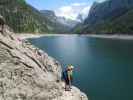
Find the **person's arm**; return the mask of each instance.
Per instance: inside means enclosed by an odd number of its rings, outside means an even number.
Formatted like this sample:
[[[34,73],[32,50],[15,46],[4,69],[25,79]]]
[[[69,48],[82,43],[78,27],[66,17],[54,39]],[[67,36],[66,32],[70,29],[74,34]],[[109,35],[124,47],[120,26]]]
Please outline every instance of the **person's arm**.
[[[69,72],[68,75],[68,80],[71,81],[71,77]]]

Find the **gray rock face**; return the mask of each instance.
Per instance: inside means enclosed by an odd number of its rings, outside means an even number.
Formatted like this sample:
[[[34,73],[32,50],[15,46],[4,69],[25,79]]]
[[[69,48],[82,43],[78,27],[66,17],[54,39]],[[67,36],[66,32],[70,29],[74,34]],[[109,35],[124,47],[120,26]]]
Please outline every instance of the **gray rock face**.
[[[61,23],[66,26],[70,27],[71,29],[76,26],[79,22],[75,20],[67,19],[63,17],[59,17],[58,15],[57,20],[60,24]]]
[[[61,67],[60,63],[53,58],[49,56],[48,55],[48,54],[44,52],[43,51],[41,56],[40,56],[35,52],[36,48],[28,42],[24,42],[24,41],[16,37],[10,32],[6,29],[4,35],[0,33],[0,100],[88,100],[86,95],[80,92],[80,90],[74,87],[73,87],[71,92],[65,92],[63,83],[64,84],[61,80]]]
[[[107,19],[107,18],[111,16],[114,17],[119,16],[126,12],[127,12],[127,10],[133,7],[133,0],[106,0],[106,1],[101,3],[95,2],[92,6],[89,13],[88,17],[85,21],[85,24],[95,24],[99,22],[99,21],[103,21]]]

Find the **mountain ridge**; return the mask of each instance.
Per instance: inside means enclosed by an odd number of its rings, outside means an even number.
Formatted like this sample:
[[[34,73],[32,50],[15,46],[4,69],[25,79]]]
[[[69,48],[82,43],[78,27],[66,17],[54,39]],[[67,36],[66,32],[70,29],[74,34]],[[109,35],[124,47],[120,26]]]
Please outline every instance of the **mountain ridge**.
[[[113,33],[111,34],[118,33],[125,33],[125,34],[129,32],[133,32],[133,30],[129,28],[131,27],[125,28],[124,27],[128,26],[132,26],[128,24],[128,22],[124,21],[132,18],[130,18],[132,14],[130,11],[133,9],[133,1],[131,0],[107,0],[101,3],[99,3],[95,2],[92,6],[90,10],[89,14],[87,18],[81,26],[80,30],[79,27],[76,27],[76,31],[75,32],[81,33],[85,33],[87,34],[92,33],[96,34],[97,32],[97,34],[104,33]],[[120,19],[118,18],[122,19],[122,20],[118,22],[120,23],[116,23],[116,21]],[[123,16],[126,15],[126,17],[122,18],[121,17]],[[130,12],[130,15],[126,13]],[[133,22],[133,20],[129,20],[132,22]],[[113,24],[114,23],[116,24]],[[122,24],[123,23],[125,24]]]
[[[39,12],[36,9],[29,5],[23,0],[23,2],[20,0],[11,0],[13,1],[5,0],[7,1],[1,0],[0,2],[4,2],[0,5],[1,6],[0,9],[0,13],[5,19],[8,25],[16,32],[39,32],[48,31],[48,29],[45,23],[41,23],[43,22],[39,19],[42,19],[42,17],[41,17]]]
[[[56,21],[53,21],[54,19],[53,20],[47,17],[49,17],[49,16],[45,14],[45,15],[43,14],[35,8],[28,4],[27,3],[25,0],[1,0],[0,3],[0,13],[5,19],[8,25],[17,33],[25,33],[23,32],[28,33],[68,33],[70,31],[70,27],[64,25]],[[52,11],[51,12],[52,14]]]
[[[41,10],[40,12],[50,20],[54,23],[58,24],[56,25],[60,24],[60,27],[63,26],[68,28],[68,30],[71,30],[75,25],[79,23],[79,22],[75,20],[71,20],[64,17],[56,16],[55,12],[51,10]],[[66,29],[65,27],[64,31]],[[55,27],[56,27],[56,26],[55,25]]]

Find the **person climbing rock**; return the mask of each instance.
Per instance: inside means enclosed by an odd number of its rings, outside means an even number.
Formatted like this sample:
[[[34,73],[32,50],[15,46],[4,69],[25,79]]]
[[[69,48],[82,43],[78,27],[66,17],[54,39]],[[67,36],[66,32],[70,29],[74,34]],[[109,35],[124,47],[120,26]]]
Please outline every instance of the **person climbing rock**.
[[[4,31],[4,28],[5,22],[4,18],[0,15],[0,31],[3,35]]]
[[[65,70],[64,72],[63,70],[63,75],[62,76],[64,77],[62,77],[65,82],[65,90],[67,91],[71,91],[71,87],[73,79],[73,72],[74,66],[70,65],[68,65],[66,69]]]

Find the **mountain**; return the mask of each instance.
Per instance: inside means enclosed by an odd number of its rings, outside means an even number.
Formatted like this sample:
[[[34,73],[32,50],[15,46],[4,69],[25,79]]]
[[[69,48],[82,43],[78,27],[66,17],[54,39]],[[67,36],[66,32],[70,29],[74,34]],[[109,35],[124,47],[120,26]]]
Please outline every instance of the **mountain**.
[[[16,32],[42,32],[46,31],[45,32],[49,31],[46,25],[45,20],[42,20],[42,17],[39,11],[38,11],[34,8],[31,6],[27,4],[26,3],[24,0],[0,0],[0,13],[5,19],[7,24]]]
[[[84,20],[84,18],[82,14],[80,14],[77,16],[77,20],[79,20],[81,22],[85,21]]]
[[[82,28],[76,27],[76,31],[74,32],[85,33],[121,33],[125,34],[126,33],[133,32],[133,18],[132,20],[133,12],[133,0],[106,0],[106,1],[101,3],[95,2],[92,6],[89,12],[89,14],[88,16],[82,25],[79,25],[83,27]]]
[[[121,34],[133,34],[133,9],[131,10],[130,10],[125,14],[119,17],[112,20],[108,20],[102,23],[100,23],[94,26],[93,29],[95,29],[95,33],[101,33],[116,34],[114,33]]]
[[[57,21],[60,23],[65,25],[66,26],[67,26],[71,28],[75,27],[79,22],[79,21],[65,18],[66,17],[57,17]]]
[[[0,15],[2,15],[5,19],[6,23],[16,32],[19,33],[23,32],[30,33],[61,33],[65,33],[69,31],[70,31],[70,27],[63,25],[57,21],[56,21],[57,19],[54,13],[55,12],[49,11],[41,12],[36,9],[30,5],[25,2],[25,0],[0,0]]]
[[[56,30],[57,29],[63,32],[69,32],[75,25],[79,23],[78,21],[64,18],[65,17],[59,17],[55,15],[54,11],[48,10],[42,10],[40,11],[42,15],[52,23],[53,23],[53,28],[54,26]]]

